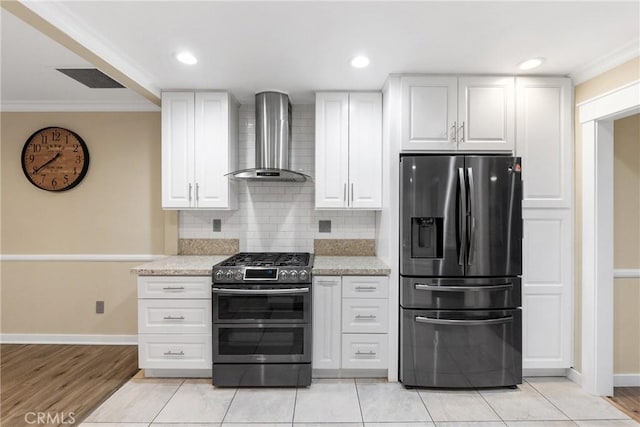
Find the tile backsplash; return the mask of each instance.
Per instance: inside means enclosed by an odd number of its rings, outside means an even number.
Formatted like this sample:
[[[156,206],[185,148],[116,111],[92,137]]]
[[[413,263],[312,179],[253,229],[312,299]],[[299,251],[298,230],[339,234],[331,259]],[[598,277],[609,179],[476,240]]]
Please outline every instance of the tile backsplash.
[[[240,181],[238,187],[238,211],[179,211],[179,237],[183,239],[240,239],[240,251],[300,251],[313,252],[314,239],[375,239],[375,213],[371,211],[359,211],[349,210],[341,211],[315,210],[314,183],[264,182],[254,182]],[[292,105],[292,131],[290,168],[314,176],[315,105]],[[254,105],[241,105],[239,115],[239,169],[255,167],[255,114]],[[331,220],[331,232],[319,232],[319,220]],[[213,220],[221,220],[219,232],[213,232]]]

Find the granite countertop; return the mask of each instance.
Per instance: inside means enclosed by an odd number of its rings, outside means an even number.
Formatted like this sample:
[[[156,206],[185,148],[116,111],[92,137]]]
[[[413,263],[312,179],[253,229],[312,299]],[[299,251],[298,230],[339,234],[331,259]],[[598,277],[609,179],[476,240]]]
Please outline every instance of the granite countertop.
[[[202,276],[211,275],[213,265],[214,265],[228,258],[228,255],[194,256],[188,255],[180,256],[171,256],[132,268],[131,271],[140,276],[149,276],[164,275],[169,276],[173,275],[194,276]]]
[[[313,275],[390,275],[390,268],[378,258],[374,256],[315,256],[314,260]]]
[[[173,275],[194,276],[203,276],[211,274],[213,265],[225,260],[230,255],[195,256],[189,255],[180,255],[178,256],[171,256],[134,267],[130,270],[140,276],[169,276]],[[318,275],[390,275],[390,268],[375,256],[314,256],[313,274]]]

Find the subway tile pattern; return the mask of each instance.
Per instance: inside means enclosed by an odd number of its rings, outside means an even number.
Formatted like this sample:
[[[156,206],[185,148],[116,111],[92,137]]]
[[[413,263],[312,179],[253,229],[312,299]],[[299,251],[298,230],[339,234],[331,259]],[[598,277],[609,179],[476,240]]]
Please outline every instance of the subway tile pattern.
[[[377,379],[315,379],[308,388],[218,388],[211,385],[208,380],[146,379],[132,379],[89,415],[81,426],[190,427],[242,427],[246,426],[279,427],[472,427],[517,426],[521,427],[618,426],[638,426],[638,424],[604,400],[585,393],[576,385],[565,378],[528,378],[518,389],[465,390],[406,389],[399,384]]]
[[[314,184],[311,180],[305,183],[269,182],[238,182],[238,209],[234,211],[179,211],[179,237],[183,239],[240,239],[240,251],[296,251],[313,252],[314,239],[375,239],[375,215],[374,211],[332,210],[315,211]],[[293,105],[292,110],[292,131],[290,168],[314,176],[315,105]],[[241,105],[239,116],[239,170],[255,166],[255,118],[254,105]],[[331,233],[318,233],[318,220],[331,220]],[[221,219],[221,231],[213,232],[213,219]]]

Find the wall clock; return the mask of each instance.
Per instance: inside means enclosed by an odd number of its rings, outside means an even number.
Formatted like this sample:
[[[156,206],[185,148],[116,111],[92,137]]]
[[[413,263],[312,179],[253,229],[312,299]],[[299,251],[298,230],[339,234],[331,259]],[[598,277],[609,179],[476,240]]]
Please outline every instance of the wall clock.
[[[41,189],[49,191],[63,191],[71,189],[80,183],[86,175],[89,165],[89,154],[86,144],[78,134],[65,128],[57,127],[47,127],[37,131],[27,139],[22,151],[21,161],[24,174],[31,183]]]

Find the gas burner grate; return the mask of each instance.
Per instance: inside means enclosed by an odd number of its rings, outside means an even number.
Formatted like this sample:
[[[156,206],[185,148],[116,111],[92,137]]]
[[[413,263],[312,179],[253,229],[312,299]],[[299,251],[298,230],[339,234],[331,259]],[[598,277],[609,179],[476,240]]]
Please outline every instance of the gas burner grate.
[[[240,253],[223,262],[220,266],[231,267],[231,266],[244,267],[248,266],[257,267],[271,267],[276,266],[299,267],[308,266],[310,255],[309,253]]]

